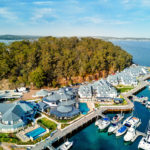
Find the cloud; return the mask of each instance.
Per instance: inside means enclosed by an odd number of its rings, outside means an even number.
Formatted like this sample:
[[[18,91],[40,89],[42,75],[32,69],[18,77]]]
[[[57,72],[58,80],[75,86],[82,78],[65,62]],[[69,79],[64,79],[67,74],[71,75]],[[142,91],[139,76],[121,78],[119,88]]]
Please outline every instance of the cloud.
[[[35,24],[37,22],[41,22],[42,24],[42,21],[47,22],[49,22],[55,19],[56,17],[56,16],[53,11],[53,9],[49,8],[42,8],[38,9],[35,9],[33,15],[30,20],[32,20]]]
[[[37,2],[33,2],[33,4],[38,5],[49,5],[54,3],[51,1],[35,1]]]
[[[8,20],[16,20],[17,18],[17,16],[7,8],[0,8],[0,17],[1,17]]]
[[[104,21],[99,17],[86,17],[78,19],[83,22],[91,23],[96,24],[102,23]]]

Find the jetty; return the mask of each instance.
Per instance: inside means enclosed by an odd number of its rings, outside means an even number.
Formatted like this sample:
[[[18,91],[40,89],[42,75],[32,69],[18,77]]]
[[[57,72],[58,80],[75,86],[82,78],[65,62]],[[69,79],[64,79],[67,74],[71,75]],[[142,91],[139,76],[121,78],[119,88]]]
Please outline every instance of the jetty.
[[[136,133],[135,137],[130,141],[133,142],[140,136],[146,137],[146,134],[137,130],[136,129]]]

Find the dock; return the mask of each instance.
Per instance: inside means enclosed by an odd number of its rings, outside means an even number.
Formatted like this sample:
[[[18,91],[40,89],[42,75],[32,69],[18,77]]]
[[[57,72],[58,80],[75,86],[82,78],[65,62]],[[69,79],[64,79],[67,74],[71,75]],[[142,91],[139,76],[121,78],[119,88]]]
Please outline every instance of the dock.
[[[146,134],[137,130],[136,131],[136,136],[130,141],[133,142],[140,136],[146,137]]]
[[[77,131],[82,128],[87,124],[95,119],[99,117],[104,117],[103,113],[105,112],[118,111],[129,111],[133,110],[134,106],[130,99],[128,98],[143,89],[147,86],[150,85],[150,82],[146,81],[145,80],[150,78],[150,74],[147,75],[139,79],[140,82],[139,85],[130,91],[126,93],[122,94],[126,100],[127,101],[127,105],[120,105],[106,106],[102,106],[98,109],[94,111],[91,112],[85,116],[84,116],[78,120],[75,121],[71,124],[65,128],[61,130],[58,130],[52,137],[50,136],[46,139],[36,144],[29,148],[32,150],[41,150],[47,147],[51,150],[52,150],[56,149],[52,147],[52,144],[56,142],[57,141],[61,140],[62,138],[66,138],[67,136],[72,134],[75,131]],[[138,136],[146,136],[145,134],[139,131],[136,131],[136,135],[133,141],[135,141]]]

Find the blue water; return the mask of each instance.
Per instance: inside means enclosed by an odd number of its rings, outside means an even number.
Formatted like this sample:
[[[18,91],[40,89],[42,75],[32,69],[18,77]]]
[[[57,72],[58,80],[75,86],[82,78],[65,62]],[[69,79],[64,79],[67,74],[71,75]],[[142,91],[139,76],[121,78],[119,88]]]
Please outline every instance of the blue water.
[[[134,63],[141,65],[148,66],[150,66],[150,60],[149,62],[150,56],[150,41],[130,41],[112,40],[111,42],[116,45],[120,46],[121,48],[125,50],[133,56],[133,59]]]
[[[137,150],[138,144],[140,140],[143,137],[138,137],[134,143],[128,144],[123,141],[123,136],[122,136],[118,138],[113,134],[109,136],[107,132],[100,132],[97,127],[93,123],[69,139],[70,141],[74,141],[73,145],[72,150]],[[131,54],[133,55],[133,61],[136,63],[140,65],[150,66],[150,41],[111,41],[115,44],[120,46],[125,50]],[[137,129],[140,131],[145,132],[145,131],[147,127],[148,121],[150,118],[150,112],[146,107],[141,104],[137,102],[134,103],[135,107],[133,113],[133,114],[141,119],[142,123]],[[146,87],[144,90],[137,94],[137,96],[146,96],[150,98],[150,90]],[[108,114],[109,117],[111,117],[115,114]],[[125,117],[127,117],[132,114],[126,114]]]
[[[83,115],[86,115],[88,113],[89,109],[86,103],[79,103],[79,109]]]
[[[44,128],[40,127],[30,132],[26,133],[26,136],[31,137],[35,140],[36,139],[38,138],[40,134],[44,133],[46,130]]]

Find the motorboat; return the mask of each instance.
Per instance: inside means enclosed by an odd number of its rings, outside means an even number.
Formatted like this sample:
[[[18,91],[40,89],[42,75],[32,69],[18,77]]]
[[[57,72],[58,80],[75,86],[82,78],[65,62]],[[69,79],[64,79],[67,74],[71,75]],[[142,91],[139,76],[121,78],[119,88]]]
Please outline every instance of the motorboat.
[[[119,128],[119,124],[117,123],[112,123],[108,129],[108,133],[113,133],[114,132]]]
[[[146,105],[147,103],[146,99],[145,101],[144,99],[142,102],[143,105]]]
[[[102,130],[106,129],[110,124],[110,119],[106,117],[104,118],[103,118],[98,126],[99,129]]]
[[[123,125],[128,126],[126,127],[130,127],[133,126],[131,127],[135,126],[137,127],[141,124],[141,120],[138,118],[133,116],[129,116],[125,121],[124,119]]]
[[[97,125],[101,124],[102,120],[100,119],[95,122],[95,126],[99,126]]]
[[[147,134],[145,138],[144,136],[139,143],[138,148],[141,149],[146,150],[150,150],[150,120],[149,122],[149,126],[147,130]]]
[[[111,122],[114,123],[116,123],[120,121],[124,118],[124,114],[120,113],[122,114],[116,114],[113,118]]]
[[[127,130],[127,127],[124,125],[123,125],[117,130],[116,135],[116,136],[120,136],[124,134]]]
[[[67,140],[67,141],[58,147],[57,150],[69,150],[72,146],[73,145],[73,141],[71,142]]]
[[[136,131],[135,127],[130,127],[124,137],[124,141],[128,142],[132,140],[136,135]]]
[[[146,103],[146,107],[149,108],[150,108],[150,101],[149,101]]]

